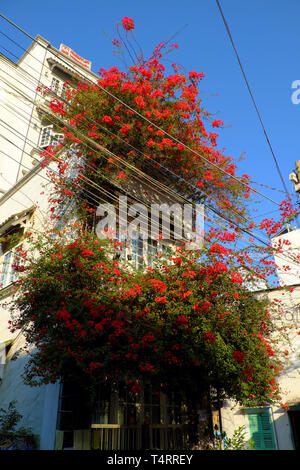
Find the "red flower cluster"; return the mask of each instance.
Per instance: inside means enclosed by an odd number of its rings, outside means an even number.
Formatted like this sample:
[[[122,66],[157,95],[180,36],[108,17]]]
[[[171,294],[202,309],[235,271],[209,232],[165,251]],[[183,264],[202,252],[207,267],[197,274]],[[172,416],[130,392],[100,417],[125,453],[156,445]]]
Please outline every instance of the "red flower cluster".
[[[141,386],[138,382],[137,380],[129,380],[126,382],[129,387],[130,387],[132,393],[138,394],[141,390],[142,388]]]
[[[123,17],[121,21],[122,21],[123,26],[125,30],[129,31],[133,29],[134,29],[134,22],[132,18],[127,17]]]
[[[232,274],[231,272],[231,279],[233,283],[241,284],[243,283],[243,279],[239,273],[237,273],[233,272]]]
[[[189,321],[188,318],[187,318],[183,315],[178,317],[177,316],[176,323],[178,325],[187,326]]]
[[[239,351],[234,351],[233,353],[233,357],[236,362],[243,363],[245,360],[245,356],[243,352]]]
[[[204,334],[204,338],[207,343],[212,344],[216,341],[216,337],[212,334],[213,333],[209,331]]]
[[[212,124],[212,127],[221,127],[219,126],[224,125],[224,122],[221,120],[214,120]]]
[[[94,252],[88,249],[86,249],[82,251],[81,254],[84,258],[85,258],[89,257],[94,256]]]
[[[228,254],[228,250],[224,247],[219,244],[215,243],[217,244],[212,244],[209,251],[211,252],[209,253],[213,253],[221,255],[226,255]]]
[[[140,366],[140,370],[143,372],[151,372],[149,373],[154,374],[156,370],[154,366],[148,363],[141,363]]]

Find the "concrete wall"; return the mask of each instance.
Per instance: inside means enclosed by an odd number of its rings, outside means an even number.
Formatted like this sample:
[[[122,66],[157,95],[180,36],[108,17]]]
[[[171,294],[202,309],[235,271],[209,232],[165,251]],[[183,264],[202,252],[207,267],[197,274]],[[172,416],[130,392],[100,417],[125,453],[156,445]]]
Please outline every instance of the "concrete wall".
[[[31,428],[33,433],[38,437],[38,445],[41,450],[54,450],[56,424],[58,408],[59,384],[36,387],[31,387],[24,384],[22,375],[29,356],[25,353],[20,353],[17,359],[12,360],[13,354],[20,350],[25,343],[21,335],[14,344],[7,358],[2,381],[0,383],[0,402],[2,408],[7,409],[10,402],[16,400],[16,407],[18,412],[22,414],[23,418],[18,424],[18,427],[22,426],[27,428]]]

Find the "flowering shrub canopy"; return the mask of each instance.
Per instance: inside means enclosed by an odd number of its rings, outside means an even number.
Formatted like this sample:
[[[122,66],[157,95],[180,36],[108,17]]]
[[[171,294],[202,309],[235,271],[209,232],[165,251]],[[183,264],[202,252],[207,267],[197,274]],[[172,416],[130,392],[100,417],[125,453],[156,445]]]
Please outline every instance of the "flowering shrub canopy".
[[[114,67],[109,70],[100,69],[98,84],[79,80],[65,91],[64,96],[51,100],[48,118],[64,132],[64,142],[42,151],[43,165],[57,163],[57,175],[48,170],[57,194],[51,198],[51,220],[55,219],[56,207],[72,199],[83,212],[88,228],[104,191],[110,196],[128,178],[146,185],[151,180],[188,201],[204,201],[216,217],[225,216],[221,225],[214,224],[205,232],[205,242],[201,252],[188,252],[183,246],[157,263],[156,267],[135,273],[119,262],[115,255],[120,249],[118,244],[101,242],[92,234],[75,226],[72,241],[60,231],[47,249],[40,247],[41,255],[37,261],[23,253],[24,263],[16,268],[25,273],[19,282],[20,291],[15,301],[16,310],[11,329],[22,328],[30,345],[35,344],[25,375],[27,383],[34,384],[70,379],[91,385],[100,382],[125,381],[135,394],[149,380],[168,392],[179,388],[189,394],[204,395],[212,387],[246,404],[259,404],[278,400],[277,377],[281,368],[281,357],[271,338],[275,328],[266,302],[257,299],[246,287],[246,277],[258,276],[263,279],[275,271],[275,263],[266,260],[261,245],[258,250],[263,259],[256,264],[254,240],[243,249],[236,248],[236,241],[244,229],[248,235],[255,224],[248,218],[246,202],[251,192],[248,175],[237,178],[235,161],[217,149],[217,130],[224,122],[213,118],[202,107],[198,94],[198,85],[205,75],[192,70],[186,77],[176,64],[172,64],[174,73],[166,75],[161,59],[167,44],[161,41],[148,61],[139,55],[135,64],[125,73]],[[291,204],[286,200],[281,204],[282,218],[279,223],[265,220],[260,227],[270,235],[293,214]],[[124,17],[121,22],[127,32],[135,27],[132,19]],[[71,178],[69,172],[74,156],[78,158],[75,175]],[[115,46],[120,46],[120,41],[114,40]]]
[[[23,328],[29,343],[37,345],[27,369],[27,382],[31,384],[54,382],[61,378],[87,383],[125,381],[134,392],[150,380],[167,393],[178,388],[187,393],[201,395],[208,392],[211,386],[244,403],[259,403],[276,400],[278,393],[276,378],[280,369],[280,361],[268,336],[274,326],[265,302],[258,300],[238,283],[233,282],[230,272],[212,260],[210,265],[202,266],[192,253],[179,248],[173,258],[162,258],[155,269],[149,268],[144,272],[136,273],[122,265],[114,256],[119,247],[112,242],[100,241],[91,233],[81,235],[70,243],[59,241],[40,257],[37,263],[32,264],[22,282],[22,294],[17,301],[18,310],[11,328]]]

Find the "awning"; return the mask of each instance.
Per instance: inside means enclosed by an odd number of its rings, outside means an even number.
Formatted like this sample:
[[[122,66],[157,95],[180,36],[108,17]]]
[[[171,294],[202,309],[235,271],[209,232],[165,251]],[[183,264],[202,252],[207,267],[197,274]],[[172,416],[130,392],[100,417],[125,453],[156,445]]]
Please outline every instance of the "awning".
[[[35,206],[33,206],[29,208],[22,211],[18,213],[16,213],[10,216],[6,219],[0,224],[0,233],[3,233],[9,228],[13,225],[16,225],[20,223],[24,218],[35,210]]]

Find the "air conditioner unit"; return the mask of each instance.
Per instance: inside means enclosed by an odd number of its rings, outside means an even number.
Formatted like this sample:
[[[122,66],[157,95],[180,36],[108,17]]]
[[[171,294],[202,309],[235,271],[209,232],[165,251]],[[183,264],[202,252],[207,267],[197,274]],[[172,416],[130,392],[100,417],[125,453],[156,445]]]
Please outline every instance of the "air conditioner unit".
[[[41,148],[47,148],[51,143],[52,133],[53,125],[48,125],[50,126],[45,126],[41,128],[41,131],[39,141],[39,145],[37,145]]]

